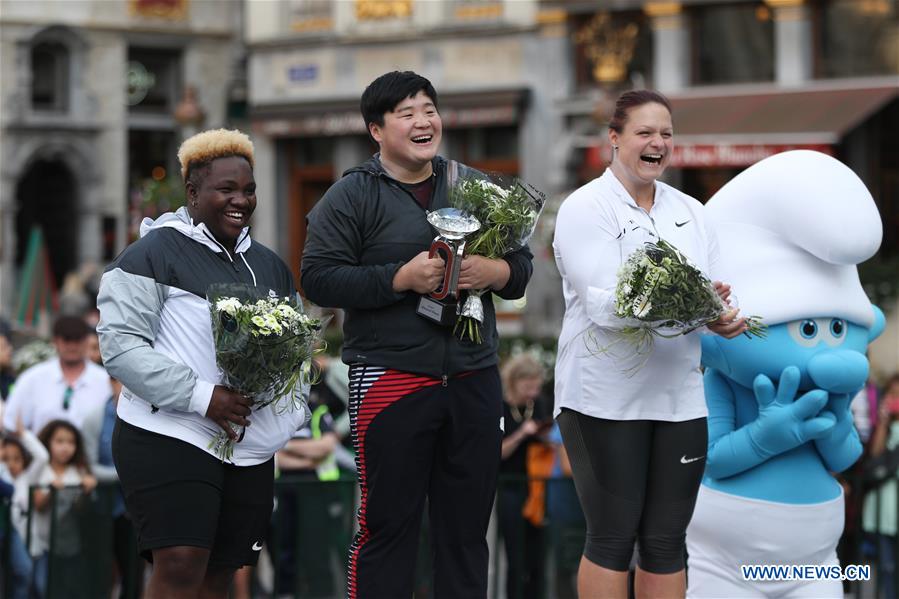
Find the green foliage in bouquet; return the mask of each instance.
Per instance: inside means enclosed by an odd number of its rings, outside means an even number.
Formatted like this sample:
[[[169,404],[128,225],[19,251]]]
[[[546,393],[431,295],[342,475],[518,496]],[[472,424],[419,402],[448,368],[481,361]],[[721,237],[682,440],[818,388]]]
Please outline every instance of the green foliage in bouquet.
[[[481,224],[481,228],[467,238],[466,248],[469,253],[493,259],[500,258],[510,252],[523,246],[533,231],[542,206],[542,200],[538,206],[535,198],[521,183],[516,181],[507,189],[484,179],[469,178],[461,181],[451,192],[450,198],[452,205],[472,214]]]
[[[210,305],[213,337],[217,364],[223,375],[223,384],[253,399],[253,409],[258,410],[270,405],[279,413],[302,409],[309,386],[315,382],[316,374],[313,364],[313,356],[323,350],[319,347],[326,322],[306,315],[296,299],[285,297],[269,297],[262,295],[262,290],[249,285],[235,284],[211,285],[207,294]],[[210,442],[210,449],[215,449],[221,459],[226,460],[233,456],[234,444],[223,431]]]
[[[731,309],[718,295],[711,281],[698,269],[674,246],[662,239],[656,243],[648,242],[629,256],[619,271],[615,294],[616,314],[619,318],[640,320],[638,325],[624,327],[621,332],[637,345],[642,342],[651,342],[651,336],[672,337],[685,334],[713,322]],[[748,329],[744,334],[750,336],[765,337],[766,329],[758,316],[746,317]]]
[[[450,204],[474,216],[481,224],[480,229],[466,238],[466,253],[493,259],[498,259],[525,246],[532,235],[545,202],[543,194],[518,180],[503,185],[490,181],[485,175],[461,177],[449,190]],[[458,319],[454,332],[461,339],[469,339],[478,344],[482,343],[481,324],[483,317],[483,309],[472,308],[468,299]],[[480,302],[485,290],[471,290],[469,300]]]

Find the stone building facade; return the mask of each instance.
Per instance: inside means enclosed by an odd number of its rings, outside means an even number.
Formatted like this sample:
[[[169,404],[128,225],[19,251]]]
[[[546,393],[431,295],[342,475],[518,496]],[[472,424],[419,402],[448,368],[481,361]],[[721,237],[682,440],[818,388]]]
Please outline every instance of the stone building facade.
[[[28,243],[33,227],[41,228],[54,283],[58,288],[69,274],[90,263],[100,268],[127,244],[138,200],[133,197],[145,181],[178,177],[175,154],[180,137],[197,126],[222,126],[228,119],[229,98],[240,80],[240,36],[242,3],[207,0],[4,0],[0,16],[0,306],[4,315],[15,317],[20,303]],[[188,88],[195,90],[199,110],[179,122],[177,111]]]

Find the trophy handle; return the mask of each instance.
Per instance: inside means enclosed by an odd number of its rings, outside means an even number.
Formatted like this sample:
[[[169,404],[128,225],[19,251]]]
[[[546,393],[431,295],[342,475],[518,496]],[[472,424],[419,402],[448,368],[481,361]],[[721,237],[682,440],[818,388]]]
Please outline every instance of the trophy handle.
[[[446,298],[452,290],[451,280],[453,272],[455,257],[455,253],[448,243],[438,237],[432,242],[429,252],[429,258],[433,258],[442,252],[445,263],[444,277],[440,286],[434,291],[429,294],[432,298],[440,300]]]

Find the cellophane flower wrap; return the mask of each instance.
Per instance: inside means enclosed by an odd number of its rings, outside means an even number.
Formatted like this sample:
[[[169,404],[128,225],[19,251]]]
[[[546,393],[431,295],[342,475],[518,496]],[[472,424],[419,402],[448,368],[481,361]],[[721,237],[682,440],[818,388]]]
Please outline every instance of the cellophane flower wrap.
[[[222,375],[222,384],[253,399],[253,410],[269,408],[281,413],[304,410],[310,386],[316,377],[313,356],[321,350],[320,346],[327,319],[315,319],[306,314],[298,297],[282,297],[271,295],[267,289],[244,284],[213,284],[207,290],[217,365]],[[233,431],[241,433],[237,441],[231,440],[223,430],[210,442],[209,447],[223,460],[229,460],[233,455],[235,443],[242,439],[243,433],[238,425],[232,424]]]
[[[628,256],[618,271],[615,293],[615,314],[620,320],[620,336],[632,344],[639,354],[646,355],[652,350],[654,336],[669,338],[686,334],[715,321],[733,308],[718,295],[712,282],[673,245],[664,240],[647,242]],[[748,328],[744,335],[764,337],[767,329],[758,316],[746,317]]]
[[[545,195],[534,187],[516,178],[498,174],[488,174],[462,168],[451,162],[450,171],[449,201],[451,206],[470,213],[481,223],[480,229],[466,237],[466,254],[498,259],[525,246],[533,233],[545,203]],[[487,289],[470,290],[460,309],[454,332],[461,339],[468,339],[476,343],[482,343],[481,327],[484,317],[482,296]]]

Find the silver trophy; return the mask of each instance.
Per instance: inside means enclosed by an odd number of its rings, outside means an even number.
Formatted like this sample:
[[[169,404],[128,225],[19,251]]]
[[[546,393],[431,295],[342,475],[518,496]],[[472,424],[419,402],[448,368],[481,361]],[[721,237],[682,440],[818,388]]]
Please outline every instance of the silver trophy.
[[[458,302],[459,294],[458,285],[460,269],[465,252],[465,237],[479,230],[481,225],[477,218],[466,212],[455,208],[442,208],[428,213],[427,220],[439,233],[432,242],[429,251],[429,258],[440,256],[445,260],[445,271],[443,280],[440,286],[428,295],[420,298],[417,309],[418,314],[444,326],[451,326],[455,323],[458,312]]]

